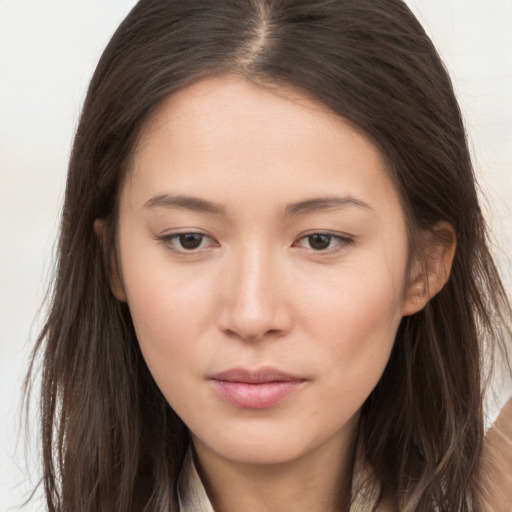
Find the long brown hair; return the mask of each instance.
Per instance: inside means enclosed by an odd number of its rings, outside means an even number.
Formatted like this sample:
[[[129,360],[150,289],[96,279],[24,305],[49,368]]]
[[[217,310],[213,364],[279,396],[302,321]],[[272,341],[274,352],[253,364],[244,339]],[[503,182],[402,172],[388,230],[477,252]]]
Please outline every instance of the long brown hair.
[[[265,86],[282,83],[296,86],[363,130],[381,149],[400,195],[408,224],[412,252],[417,253],[419,235],[443,220],[453,226],[458,241],[451,277],[442,291],[419,313],[402,319],[391,358],[382,378],[362,408],[359,436],[365,461],[382,488],[382,496],[393,496],[401,511],[480,511],[478,480],[479,461],[483,438],[482,383],[483,354],[492,354],[492,347],[504,341],[509,304],[489,251],[464,129],[450,80],[430,39],[405,4],[398,0],[140,0],[112,37],[94,73],[84,105],[71,156],[59,242],[57,270],[48,318],[37,342],[34,357],[42,356],[42,388],[41,392],[43,479],[50,512],[177,511],[176,482],[188,443],[187,430],[157,388],[142,358],[127,306],[116,300],[109,289],[110,265],[115,249],[118,195],[141,125],[168,95],[204,77],[235,72]],[[105,221],[104,244],[95,236],[93,224],[99,217]]]

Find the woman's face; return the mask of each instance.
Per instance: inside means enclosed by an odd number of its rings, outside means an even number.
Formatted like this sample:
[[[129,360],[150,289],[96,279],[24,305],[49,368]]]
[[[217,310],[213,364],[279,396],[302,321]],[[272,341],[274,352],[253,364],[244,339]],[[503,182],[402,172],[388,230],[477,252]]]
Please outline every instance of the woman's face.
[[[169,98],[145,126],[136,149],[132,167],[121,194],[119,229],[119,282],[112,283],[115,296],[128,302],[142,352],[153,377],[170,404],[190,429],[195,442],[222,457],[241,462],[271,463],[293,460],[320,448],[342,446],[353,435],[360,407],[376,385],[388,361],[399,322],[411,307],[404,298],[407,258],[406,228],[399,199],[377,148],[358,131],[320,105],[292,89],[279,88],[276,94],[238,77],[204,79]]]

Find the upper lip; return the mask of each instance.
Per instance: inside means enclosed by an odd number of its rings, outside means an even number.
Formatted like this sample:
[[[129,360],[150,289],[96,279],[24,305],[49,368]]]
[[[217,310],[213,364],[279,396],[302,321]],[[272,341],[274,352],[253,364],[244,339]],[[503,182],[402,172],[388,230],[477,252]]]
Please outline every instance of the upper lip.
[[[250,370],[242,368],[234,368],[217,373],[211,376],[211,379],[215,380],[232,382],[236,382],[254,384],[276,382],[302,381],[306,379],[298,377],[271,367],[264,367],[256,370]]]

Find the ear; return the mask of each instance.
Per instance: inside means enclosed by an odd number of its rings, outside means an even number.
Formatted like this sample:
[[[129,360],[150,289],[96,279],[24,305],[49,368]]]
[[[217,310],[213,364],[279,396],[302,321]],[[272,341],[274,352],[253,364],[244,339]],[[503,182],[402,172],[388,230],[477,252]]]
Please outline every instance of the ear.
[[[411,315],[421,310],[445,285],[449,278],[456,247],[456,236],[453,227],[445,221],[437,223],[433,228],[423,235],[421,254],[416,257],[411,269],[411,274],[405,292],[403,316]]]
[[[122,277],[119,266],[118,260],[114,251],[112,251],[105,259],[108,263],[109,282],[111,291],[117,300],[121,302],[126,302],[127,299]],[[106,231],[104,219],[96,219],[94,222],[94,231],[104,251],[106,251],[108,246],[106,242]]]

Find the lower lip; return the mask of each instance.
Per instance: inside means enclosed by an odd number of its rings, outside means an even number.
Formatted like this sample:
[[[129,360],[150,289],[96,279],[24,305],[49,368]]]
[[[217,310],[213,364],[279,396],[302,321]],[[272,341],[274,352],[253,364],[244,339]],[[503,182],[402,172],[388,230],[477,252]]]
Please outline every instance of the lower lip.
[[[296,391],[302,386],[303,382],[299,380],[287,381],[279,381],[260,383],[252,383],[236,382],[220,380],[213,380],[212,382],[215,390],[220,396],[232,404],[238,407],[248,409],[263,409],[272,407],[276,405],[284,399]]]

